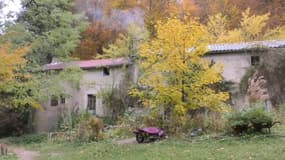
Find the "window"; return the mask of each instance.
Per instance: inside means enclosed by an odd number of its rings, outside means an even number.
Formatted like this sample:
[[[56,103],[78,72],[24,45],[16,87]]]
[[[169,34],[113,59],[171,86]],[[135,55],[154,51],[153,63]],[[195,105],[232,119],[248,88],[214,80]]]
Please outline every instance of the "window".
[[[254,66],[259,65],[260,61],[260,57],[258,56],[251,56],[251,65]]]
[[[96,96],[91,94],[88,94],[87,97],[87,108],[89,111],[93,111],[94,114],[96,111]]]
[[[109,68],[104,67],[103,70],[103,75],[106,76],[110,75],[110,73]]]
[[[65,98],[62,94],[60,97],[60,102],[61,104],[65,104]]]
[[[52,95],[51,98],[51,104],[49,105],[53,106],[57,106],[58,104],[58,97],[54,95]]]

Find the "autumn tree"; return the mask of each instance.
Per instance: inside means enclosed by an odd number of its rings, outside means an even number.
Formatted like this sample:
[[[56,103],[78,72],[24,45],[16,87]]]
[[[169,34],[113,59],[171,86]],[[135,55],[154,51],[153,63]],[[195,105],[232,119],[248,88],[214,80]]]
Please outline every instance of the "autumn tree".
[[[36,108],[40,106],[39,105],[36,101],[36,100],[31,97],[31,91],[28,92],[29,88],[28,86],[30,86],[31,75],[28,73],[23,72],[21,69],[26,64],[26,60],[22,57],[26,54],[27,50],[27,47],[21,48],[14,50],[10,54],[11,50],[11,49],[9,44],[5,44],[7,45],[2,45],[0,48],[0,87],[1,99],[0,108],[15,108],[23,106],[28,105],[32,106]]]
[[[12,132],[18,133],[22,133],[24,126],[27,122],[31,108],[40,108],[40,105],[36,97],[36,90],[32,76],[24,70],[27,61],[24,58],[24,56],[27,52],[29,48],[25,47],[16,49],[12,49],[10,44],[3,44],[0,48],[0,135],[7,134],[12,134]]]
[[[263,14],[270,13],[267,25],[271,28],[277,27],[281,25],[284,25],[285,21],[285,14],[284,16],[285,10],[285,1],[281,0],[235,0],[230,2],[232,6],[233,5],[235,6],[240,10],[238,11],[243,11],[247,9],[247,8],[251,8],[252,13],[256,15],[260,15]]]
[[[170,111],[175,115],[183,116],[188,112],[186,111],[202,108],[208,108],[212,110],[222,111],[225,110],[225,102],[228,98],[228,94],[226,93],[215,90],[211,87],[212,84],[219,83],[222,79],[221,75],[222,67],[220,64],[213,64],[207,60],[201,57],[206,53],[206,47],[207,43],[201,37],[205,36],[205,30],[199,23],[192,19],[190,22],[181,21],[180,19],[175,18],[157,22],[157,28],[156,26],[157,37],[142,45],[139,53],[141,59],[140,64],[141,76],[139,81],[140,89],[133,90],[131,94],[139,96],[146,106],[157,108],[163,106],[166,110]]]
[[[240,25],[239,23],[242,17],[242,12],[244,12],[247,8],[251,8],[251,12],[256,15],[260,15],[270,13],[268,22],[266,27],[272,28],[277,27],[284,24],[285,18],[284,14],[285,12],[285,1],[281,0],[276,0],[272,1],[266,0],[183,0],[183,2],[188,2],[192,1],[196,8],[196,9],[191,12],[191,14],[199,18],[202,23],[206,24],[209,18],[209,16],[213,16],[219,13],[227,17],[228,22],[228,26],[233,29]]]
[[[268,28],[267,26],[270,15],[271,14],[267,13],[262,15],[257,15],[251,14],[250,9],[247,9],[246,11],[242,13],[242,18],[240,22],[239,26],[233,29],[228,29],[230,28],[226,26],[229,22],[226,18],[226,16],[221,14],[221,13],[210,17],[207,26],[208,24],[208,30],[210,34],[211,39],[210,37],[212,43],[218,43],[241,42],[245,42],[250,41],[263,40],[280,39],[285,38],[285,26],[280,26],[273,28]]]
[[[82,33],[82,37],[80,43],[77,47],[72,56],[81,59],[94,59],[96,56],[104,54],[103,49],[104,48],[108,47],[108,45],[114,42],[117,36],[120,32],[114,29],[105,27],[104,25],[98,22],[90,24],[88,28]]]
[[[130,25],[127,29],[126,33],[124,34],[120,34],[113,44],[111,44],[107,47],[103,49],[104,53],[104,54],[99,56],[98,58],[105,57],[111,58],[126,57],[130,58],[134,61],[137,60],[138,57],[139,47],[142,43],[146,41],[148,37],[148,33],[145,28],[135,25]]]

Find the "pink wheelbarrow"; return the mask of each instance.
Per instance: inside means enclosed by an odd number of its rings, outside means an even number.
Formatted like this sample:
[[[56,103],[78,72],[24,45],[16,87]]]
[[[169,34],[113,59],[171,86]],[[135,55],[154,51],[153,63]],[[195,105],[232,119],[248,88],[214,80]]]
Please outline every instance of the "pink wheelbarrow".
[[[147,127],[145,128],[139,128],[134,131],[134,133],[136,136],[136,140],[138,143],[149,142],[162,139],[165,138],[166,135],[164,130],[156,127]]]

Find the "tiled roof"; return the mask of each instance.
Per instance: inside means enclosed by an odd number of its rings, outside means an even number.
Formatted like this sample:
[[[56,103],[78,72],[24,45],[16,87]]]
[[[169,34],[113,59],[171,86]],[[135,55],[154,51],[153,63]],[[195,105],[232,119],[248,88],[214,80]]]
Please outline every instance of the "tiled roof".
[[[117,58],[115,59],[108,59],[90,60],[79,61],[65,62],[56,62],[44,65],[44,70],[60,70],[68,66],[77,66],[83,69],[97,68],[104,67],[110,67],[126,65],[131,63],[130,59],[124,58]]]
[[[285,47],[285,40],[273,40],[269,41],[257,41],[251,42],[235,43],[217,44],[213,44],[208,46],[208,52],[211,53],[215,53],[230,52],[234,52],[244,50],[248,50],[258,48],[278,48]]]

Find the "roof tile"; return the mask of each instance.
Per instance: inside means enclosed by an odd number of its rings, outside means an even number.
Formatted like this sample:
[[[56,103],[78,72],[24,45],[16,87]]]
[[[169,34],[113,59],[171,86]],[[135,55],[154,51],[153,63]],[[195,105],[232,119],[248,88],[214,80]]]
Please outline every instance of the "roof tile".
[[[79,61],[65,62],[57,62],[44,65],[44,70],[60,70],[68,66],[77,66],[83,69],[95,68],[106,67],[111,67],[124,65],[128,64],[132,64],[131,63],[130,59],[126,58],[117,58],[115,59],[108,59],[90,60]]]

